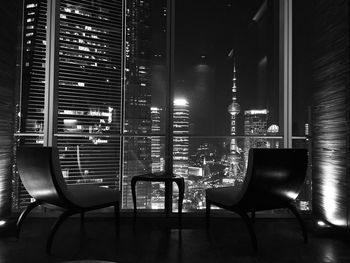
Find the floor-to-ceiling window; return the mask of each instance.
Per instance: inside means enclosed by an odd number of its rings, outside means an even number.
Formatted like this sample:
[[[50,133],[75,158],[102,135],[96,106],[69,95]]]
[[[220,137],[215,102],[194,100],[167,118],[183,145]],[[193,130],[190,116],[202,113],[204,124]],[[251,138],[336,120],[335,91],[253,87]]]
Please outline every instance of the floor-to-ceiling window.
[[[282,8],[288,0],[274,1],[265,0],[241,1],[129,0],[100,0],[88,1],[62,0],[54,3],[40,0],[25,0],[23,8],[23,35],[21,99],[18,103],[18,124],[16,136],[19,145],[57,146],[59,149],[62,173],[68,184],[97,184],[105,187],[120,188],[122,195],[122,209],[132,209],[130,182],[133,175],[163,172],[170,167],[174,173],[185,177],[186,185],[184,207],[185,211],[196,211],[205,207],[205,188],[232,185],[239,188],[244,180],[248,152],[251,147],[276,148],[289,147],[291,122],[288,118],[292,100],[285,97],[291,88],[283,86],[286,76],[280,73],[289,57],[282,43],[287,40],[281,35],[288,29],[281,29],[280,17],[289,13]],[[141,183],[137,185],[138,208],[151,209],[164,208],[164,185],[160,183]],[[14,175],[14,207],[19,208],[30,201],[15,170]],[[293,143],[305,140],[305,134],[292,133],[295,137]],[[307,200],[300,204],[308,209]],[[172,192],[176,198],[177,190],[175,186]]]
[[[283,116],[283,100],[281,100],[278,78],[278,55],[279,50],[278,39],[278,1],[194,1],[176,0],[176,7],[174,97],[175,102],[182,101],[182,110],[177,110],[179,104],[174,103],[174,171],[182,175],[186,180],[184,207],[187,210],[205,209],[205,189],[209,187],[232,186],[239,188],[244,180],[249,149],[253,147],[266,148],[283,148],[283,124],[280,120]],[[177,125],[177,115],[184,112],[184,117],[178,120],[183,126]]]
[[[18,145],[58,146],[62,174],[68,184],[95,184],[107,187],[119,187],[121,164],[120,158],[122,149],[121,139],[120,135],[122,131],[121,120],[123,116],[122,110],[123,65],[124,35],[123,26],[124,10],[123,1],[50,1],[24,0],[22,71],[21,101],[18,105]],[[14,175],[14,195],[15,207],[20,207],[30,201],[21,184],[17,174]]]
[[[166,38],[167,28],[167,0],[126,0],[125,39],[125,92],[124,103],[125,107],[124,114],[124,141],[122,187],[122,208],[132,208],[132,202],[130,184],[132,176],[140,174],[160,172],[164,170],[165,160],[165,124],[166,98],[168,90],[167,75],[167,57],[166,48],[167,42]],[[137,207],[148,209],[162,207],[163,203],[161,184],[140,182],[137,186]]]
[[[19,100],[16,105],[16,111],[17,119],[16,123],[17,145],[43,145],[44,127],[45,84],[46,45],[47,5],[47,1],[28,0],[23,2],[22,50],[21,80],[21,85],[19,93]],[[13,207],[17,209],[25,205],[31,201],[22,184],[16,171],[14,169],[13,184]]]

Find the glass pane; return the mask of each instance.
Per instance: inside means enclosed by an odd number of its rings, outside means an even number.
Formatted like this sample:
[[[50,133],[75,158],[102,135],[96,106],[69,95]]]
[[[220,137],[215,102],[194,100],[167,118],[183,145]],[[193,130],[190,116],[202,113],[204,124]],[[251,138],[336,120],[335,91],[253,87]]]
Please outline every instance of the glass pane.
[[[131,188],[131,178],[136,175],[140,175],[152,172],[153,173],[160,173],[164,171],[165,161],[165,137],[163,136],[136,137],[128,136],[124,138],[124,154],[128,154],[124,159],[123,167],[122,188],[122,207],[125,208],[132,209],[133,207]],[[152,183],[139,181],[136,186],[137,207],[143,209],[161,208],[164,198],[164,183]]]
[[[124,132],[128,134],[139,134],[164,133],[165,125],[164,116],[166,95],[168,87],[167,83],[166,54],[166,28],[167,0],[140,1],[136,0],[126,0],[126,26],[125,59],[125,121]],[[152,129],[152,121],[158,120],[158,129]]]
[[[282,139],[269,137],[243,138],[238,138],[234,139],[227,137],[216,138],[206,137],[197,138],[195,137],[186,137],[189,142],[188,147],[189,150],[186,175],[182,175],[185,179],[185,188],[184,203],[183,207],[185,211],[191,211],[205,208],[205,189],[213,187],[234,186],[240,188],[245,177],[249,149],[253,147],[258,148],[278,148],[282,143]],[[173,202],[173,211],[177,210],[177,201],[178,193],[174,189]],[[232,139],[240,150],[233,155],[230,148],[232,143]],[[176,162],[175,158],[174,167]]]
[[[278,24],[275,1],[221,1],[197,0],[193,1],[177,0],[176,5],[175,64],[174,88],[175,100],[182,99],[188,101],[190,134],[205,135],[262,135],[267,133],[267,128],[275,124],[273,132],[278,131],[279,121],[279,95],[277,67],[278,58],[277,54],[278,50],[277,32]],[[243,127],[246,120],[251,114],[253,119],[256,114],[266,114],[267,127],[247,130]]]
[[[117,135],[122,132],[121,119],[122,112],[123,38],[123,1],[95,0],[91,1],[61,0],[59,8],[60,15],[59,24],[58,89],[57,96],[58,100],[57,135],[57,145],[59,149],[61,170],[67,184],[92,184],[110,188],[119,188],[119,182],[121,166],[121,137]]]
[[[152,172],[163,171],[164,167],[165,119],[166,106],[165,102],[168,90],[167,75],[166,39],[167,17],[167,0],[142,1],[134,0],[126,0],[125,72],[125,92],[124,133],[131,136],[125,137],[123,157],[123,208],[133,208],[130,189],[130,181],[133,176]],[[155,184],[140,182],[137,188],[138,208],[155,208],[150,200],[163,191]],[[159,136],[151,137],[143,137],[151,134]],[[152,196],[152,191],[158,192]]]
[[[44,108],[45,86],[45,77],[46,47],[47,1],[30,0],[26,0],[24,4],[23,33],[23,41],[22,54],[23,58],[22,65],[22,73],[21,100],[17,106],[17,117],[19,117],[17,124],[17,132],[28,133],[43,133],[44,127]]]
[[[119,188],[120,162],[120,153],[121,141],[120,137],[79,136],[58,136],[57,143],[59,150],[61,170],[67,184],[93,184],[111,188]]]
[[[309,159],[307,175],[303,188],[297,200],[297,205],[300,210],[308,211],[312,209],[312,167],[311,162],[312,156],[311,137],[311,114],[312,92],[313,83],[312,79],[313,73],[313,67],[312,63],[313,57],[313,41],[314,30],[313,26],[314,22],[313,17],[309,15],[314,9],[314,5],[313,1],[293,1],[293,51],[292,79],[293,87],[292,121],[293,147],[296,148],[304,148],[308,149],[309,155]]]
[[[311,111],[311,104],[312,100],[311,96],[312,92],[312,74],[313,76],[312,67],[313,45],[312,40],[313,34],[313,17],[309,15],[313,10],[313,1],[293,1],[293,57],[292,78],[293,88],[293,101],[292,110],[293,124],[292,128],[293,136],[306,136],[310,135]]]
[[[27,133],[22,137],[16,137],[16,146],[27,145],[43,145],[44,137],[43,139],[44,125],[45,81],[46,45],[47,5],[47,1],[29,0],[24,0],[23,16],[22,55],[22,77],[21,88],[19,99],[16,103],[16,133]],[[32,200],[21,182],[16,166],[16,156],[14,156],[13,179],[13,210],[21,210],[27,206]]]
[[[122,85],[123,29],[123,10],[122,1],[109,1],[105,0],[91,1],[85,1],[61,0],[60,5],[60,21],[59,41],[58,112],[58,120],[57,127],[58,133],[99,134],[115,134],[121,132],[122,96]]]
[[[29,203],[34,201],[28,193],[22,183],[17,169],[17,162],[16,153],[14,156],[13,174],[12,187],[13,191],[12,196],[13,200],[12,201],[12,207],[14,211],[19,211],[25,209],[28,205]],[[44,140],[43,136],[29,135],[25,136],[16,137],[16,147],[26,145],[26,146],[31,145],[39,146],[40,145],[42,146]]]
[[[232,185],[238,187],[242,184],[245,174],[249,148],[282,148],[282,132],[280,128],[282,115],[278,79],[278,1],[244,1],[176,0],[174,103],[173,128],[174,132],[173,165],[174,173],[183,176],[186,181],[184,209],[188,211],[205,208],[205,188]]]

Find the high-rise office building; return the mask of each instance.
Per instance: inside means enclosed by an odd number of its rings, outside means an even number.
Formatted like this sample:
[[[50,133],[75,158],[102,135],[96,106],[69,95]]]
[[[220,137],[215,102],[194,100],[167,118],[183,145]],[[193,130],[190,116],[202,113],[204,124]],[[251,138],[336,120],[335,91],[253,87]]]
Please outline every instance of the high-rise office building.
[[[122,2],[101,0],[84,2],[68,0],[61,0],[59,8],[60,17],[59,24],[58,73],[58,87],[57,106],[58,110],[57,125],[57,142],[60,152],[61,168],[66,179],[67,183],[90,183],[102,185],[106,187],[119,187],[120,159],[120,138],[113,136],[121,132],[121,124],[122,64],[123,47],[122,38],[122,25],[123,11]]]
[[[47,106],[57,112],[54,120],[55,134],[50,134],[57,143],[63,176],[68,184],[81,183],[88,183],[99,184],[106,187],[119,187],[120,159],[120,138],[117,134],[121,132],[121,110],[123,38],[123,2],[102,0],[91,1],[63,0],[59,2],[50,2],[38,0],[27,0],[24,5],[23,68],[19,114],[20,118],[18,132],[24,133],[39,134],[18,137],[21,144],[43,144],[44,122],[44,100],[49,101],[45,96],[45,85],[48,81],[47,77],[57,79],[57,85],[53,87],[55,102]],[[48,19],[53,23],[52,29],[57,30],[56,39],[57,44],[51,53],[46,52],[46,48],[49,42],[47,37]],[[55,20],[46,17],[47,10],[51,5],[55,5],[59,19]],[[52,72],[48,71],[46,65],[47,61],[54,61],[56,69]],[[26,199],[21,196],[21,191],[14,191],[18,196],[18,206],[22,206]]]
[[[268,115],[269,111],[266,109],[257,110],[259,109],[253,109],[251,110],[246,110],[244,113],[244,135],[249,136],[254,136],[251,138],[245,138],[244,147],[245,161],[247,165],[248,157],[248,153],[250,148],[267,148],[267,138],[261,138],[258,136],[266,136],[268,127]]]
[[[189,130],[189,104],[187,100],[178,98],[174,99],[173,118],[173,132],[174,136],[173,141],[173,173],[187,178],[188,174],[189,158],[189,136],[188,138]]]
[[[159,64],[165,63],[166,33],[166,1],[142,0],[130,0],[126,2],[126,22],[125,53],[125,111],[124,134],[129,135],[124,137],[123,184],[122,204],[124,208],[132,208],[132,201],[130,183],[132,176],[150,172],[156,167],[152,166],[152,145],[155,139],[149,136],[152,131],[152,119],[151,106],[154,99],[152,96],[152,90],[164,91],[164,87],[161,86],[162,82],[156,82],[155,72],[159,68]],[[138,207],[151,208],[150,196],[151,192],[151,186],[149,183],[141,182],[137,184]]]
[[[151,133],[151,74],[150,70],[151,66],[152,52],[151,41],[152,43],[151,20],[151,1],[129,0],[126,6],[126,34],[125,43],[126,47],[125,54],[125,116],[124,133],[130,135],[130,137],[125,137],[124,147],[123,176],[123,185],[122,206],[125,208],[132,208],[131,188],[130,184],[132,176],[151,172],[151,141],[149,137],[140,137],[139,135]],[[143,208],[147,207],[147,202],[150,189],[149,184],[141,182],[137,188],[138,206]]]
[[[18,117],[16,131],[18,132],[35,134],[33,136],[28,136],[21,138],[17,137],[17,144],[43,144],[44,109],[45,79],[45,65],[46,43],[46,13],[47,5],[46,1],[30,0],[24,1],[23,19],[24,23],[23,27],[22,70],[22,75],[21,102],[18,103],[16,109],[16,116]],[[18,209],[25,206],[31,201],[29,196],[19,178],[18,172],[15,168],[13,171],[13,208]]]
[[[151,139],[151,147],[152,169],[152,173],[155,173],[160,172],[164,170],[165,163],[164,156],[164,141],[162,144],[162,140],[160,136],[153,136]],[[163,109],[158,107],[151,107],[152,132],[153,135],[160,134],[161,130],[161,124],[163,112]]]
[[[244,134],[249,136],[250,135],[266,135],[267,133],[268,115],[269,111],[265,109],[260,110],[256,110],[252,109],[254,110],[246,110],[244,113]]]
[[[22,69],[22,83],[20,108],[18,108],[20,119],[18,122],[17,132],[22,132],[39,134],[43,134],[44,117],[45,83],[46,42],[47,5],[46,1],[30,0],[25,0],[24,7],[23,43],[22,56],[23,60]],[[30,144],[42,144],[42,136],[22,138],[21,143]]]

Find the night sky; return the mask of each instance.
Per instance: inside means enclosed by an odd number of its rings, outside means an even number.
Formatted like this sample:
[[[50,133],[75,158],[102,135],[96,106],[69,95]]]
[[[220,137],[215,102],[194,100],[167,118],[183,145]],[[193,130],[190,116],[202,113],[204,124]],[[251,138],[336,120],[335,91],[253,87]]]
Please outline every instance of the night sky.
[[[257,35],[252,19],[259,8],[262,1],[195,1],[178,0],[176,6],[175,63],[175,97],[185,97],[189,100],[191,120],[193,127],[193,132],[197,134],[226,135],[230,134],[230,116],[226,110],[232,101],[232,94],[231,89],[232,85],[233,59],[228,58],[228,54],[233,48],[237,72],[237,99],[242,109],[237,125],[238,133],[243,133],[243,111],[248,109],[259,108],[259,98],[254,95],[257,87]]]
[[[228,59],[228,54],[233,48],[237,73],[237,101],[241,107],[241,111],[237,119],[237,135],[243,135],[244,110],[257,109],[266,109],[270,111],[268,124],[279,124],[280,112],[278,83],[270,81],[266,88],[261,88],[258,66],[263,54],[268,53],[268,63],[273,66],[269,70],[275,79],[278,74],[278,55],[278,22],[268,22],[263,28],[252,20],[265,0],[227,0],[223,1],[207,0],[176,0],[175,18],[175,57],[174,96],[188,99],[190,106],[191,133],[199,135],[230,135],[230,117],[227,108],[232,101],[232,85],[233,59]],[[310,55],[309,45],[305,40],[310,33],[304,25],[310,23],[297,2],[295,6],[294,19],[295,27],[293,33],[293,63],[293,134],[298,135],[304,135],[304,125],[307,121],[311,90],[309,80],[311,75],[309,61]],[[157,106],[164,106],[166,92],[162,87],[166,87],[165,68],[156,66],[152,76],[159,85],[154,85],[152,99]],[[153,25],[155,36],[152,45],[156,45],[155,50],[165,49],[165,41],[158,41],[166,35],[159,36],[156,32],[160,32],[163,27],[157,14],[161,14],[161,6],[165,0],[153,1]],[[277,39],[267,41],[272,36]]]

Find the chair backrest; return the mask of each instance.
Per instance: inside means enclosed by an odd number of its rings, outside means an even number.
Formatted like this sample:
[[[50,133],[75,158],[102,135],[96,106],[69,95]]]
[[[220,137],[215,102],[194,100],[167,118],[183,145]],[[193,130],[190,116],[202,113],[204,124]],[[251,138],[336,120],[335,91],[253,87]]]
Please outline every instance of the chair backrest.
[[[57,166],[58,165],[58,152],[56,148],[48,147],[29,147],[26,146],[17,148],[17,167],[22,183],[30,195],[37,200],[58,206],[64,206],[67,202],[65,196],[67,191],[67,187],[60,171]]]
[[[306,176],[307,164],[307,149],[250,149],[249,154],[248,164],[246,177],[242,187],[242,191],[241,204],[248,206],[256,206],[256,210],[263,209],[273,209],[283,205],[296,199],[300,191]]]

